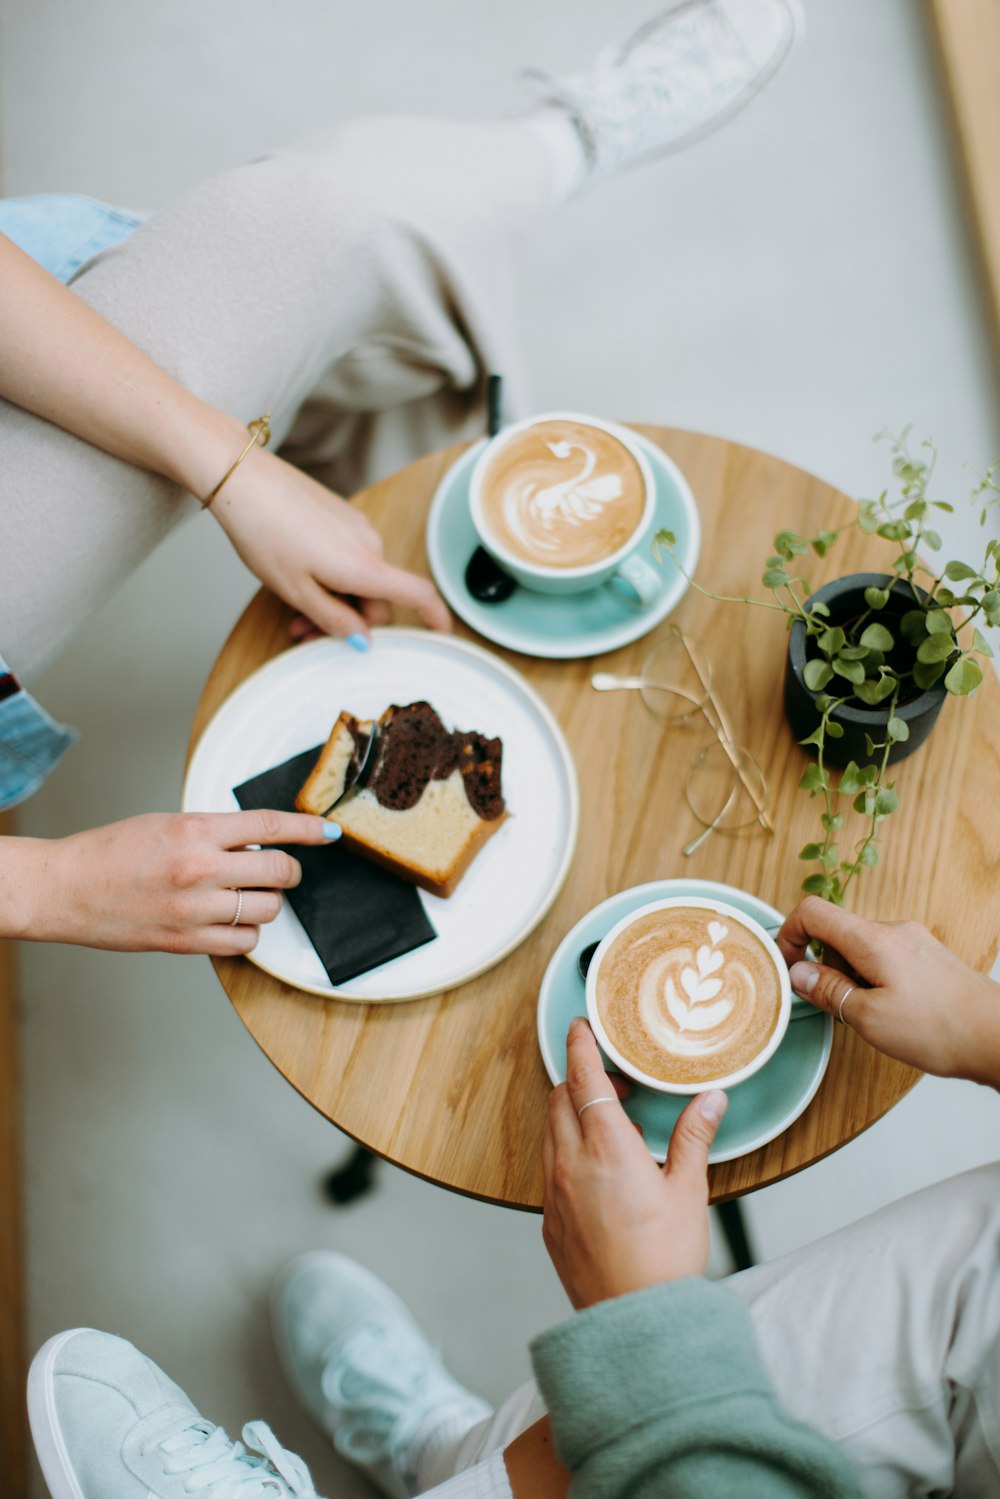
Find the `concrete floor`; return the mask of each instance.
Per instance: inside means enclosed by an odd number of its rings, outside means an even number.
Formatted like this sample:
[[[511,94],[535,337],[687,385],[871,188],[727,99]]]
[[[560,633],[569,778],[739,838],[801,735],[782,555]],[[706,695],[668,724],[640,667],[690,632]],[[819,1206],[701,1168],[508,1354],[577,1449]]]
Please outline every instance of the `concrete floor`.
[[[569,206],[524,252],[522,332],[539,402],[713,431],[777,452],[859,496],[882,488],[887,463],[871,434],[909,423],[941,444],[942,493],[962,494],[964,461],[980,469],[1000,452],[998,388],[921,7],[909,0],[806,0],[811,31],[793,69],[740,121],[692,152],[617,181]],[[370,1198],[336,1213],[320,1201],[317,1179],[348,1147],[272,1070],[233,1015],[206,961],[40,948],[24,952],[31,1342],[80,1322],[122,1331],[150,1352],[229,1431],[261,1415],[312,1464],[319,1489],[332,1497],[368,1492],[329,1456],[282,1386],[270,1354],[263,1308],[269,1276],[287,1255],[316,1244],[346,1248],[389,1277],[411,1301],[460,1374],[496,1399],[527,1371],[526,1340],[566,1307],[533,1218],[465,1201],[386,1168]],[[536,0],[349,3],[345,0],[288,0],[279,10],[258,0],[146,0],[6,0],[2,16],[3,186],[7,193],[69,189],[151,209],[203,175],[331,121],[380,110],[483,116],[515,107],[520,64],[570,68],[649,13],[648,0]],[[228,629],[255,586],[207,520],[177,532],[97,615],[37,688],[54,712],[85,731],[80,746],[21,819],[25,832],[50,836],[177,802],[188,727],[206,674]],[[747,1201],[750,1223],[762,1254],[778,1254],[913,1188],[998,1155],[1000,1099],[985,1090],[928,1080],[867,1135],[813,1169]],[[949,519],[945,545],[981,535],[962,512]]]

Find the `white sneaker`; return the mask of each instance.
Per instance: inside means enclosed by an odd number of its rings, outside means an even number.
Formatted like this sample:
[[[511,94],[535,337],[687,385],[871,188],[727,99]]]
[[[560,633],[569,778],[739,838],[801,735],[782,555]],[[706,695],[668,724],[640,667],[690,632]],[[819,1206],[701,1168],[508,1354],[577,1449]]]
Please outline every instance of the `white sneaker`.
[[[683,149],[721,127],[745,107],[777,73],[804,32],[805,23],[800,0],[675,0],[674,4],[638,29],[625,43],[600,55],[588,72],[558,78],[532,71],[525,75],[538,86],[540,102],[567,111],[579,131],[589,160],[591,178],[605,177],[659,155]]]
[[[336,1253],[319,1251],[298,1257],[279,1274],[272,1294],[272,1326],[280,1358],[291,1385],[341,1455],[360,1466],[393,1499],[407,1499],[418,1490],[417,1467],[429,1444],[457,1440],[492,1412],[492,1408],[453,1379],[401,1300],[376,1276],[352,1260]]]
[[[301,1460],[284,1450],[264,1422],[253,1422],[243,1428],[243,1443],[230,1441],[223,1429],[204,1419],[184,1394],[159,1368],[124,1339],[90,1329],[74,1329],[51,1338],[34,1357],[28,1379],[28,1416],[37,1454],[52,1499],[228,1499],[317,1499],[309,1473]]]

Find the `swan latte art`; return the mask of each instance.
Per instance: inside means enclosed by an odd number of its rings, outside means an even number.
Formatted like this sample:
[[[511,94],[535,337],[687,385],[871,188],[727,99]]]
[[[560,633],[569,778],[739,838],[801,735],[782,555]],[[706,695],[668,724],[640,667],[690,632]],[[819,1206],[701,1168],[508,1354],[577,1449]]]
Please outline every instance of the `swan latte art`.
[[[528,426],[502,444],[485,469],[481,487],[482,517],[495,541],[514,558],[536,566],[567,569],[592,565],[611,557],[629,542],[642,522],[646,506],[646,485],[639,464],[623,443],[603,429],[564,419],[551,419]]]
[[[596,1009],[610,1041],[626,1062],[651,1078],[675,1084],[707,1084],[740,1071],[764,1050],[775,1030],[782,1007],[782,984],[772,956],[751,930],[721,913],[702,908],[678,906],[649,912],[622,931],[603,955],[596,981]]]

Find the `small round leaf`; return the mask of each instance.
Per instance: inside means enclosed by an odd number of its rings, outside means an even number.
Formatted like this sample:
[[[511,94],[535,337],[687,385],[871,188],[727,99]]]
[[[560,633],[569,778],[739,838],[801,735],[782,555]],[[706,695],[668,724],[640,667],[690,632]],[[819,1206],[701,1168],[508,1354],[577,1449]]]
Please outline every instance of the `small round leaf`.
[[[923,691],[930,689],[941,678],[946,670],[944,661],[928,664],[917,662],[913,670],[913,677],[915,685]]]
[[[899,798],[893,790],[884,787],[879,789],[875,795],[875,816],[884,817],[896,811],[899,805]]]
[[[917,659],[920,663],[929,664],[946,660],[956,649],[955,642],[951,634],[931,634],[920,644],[917,650]]]
[[[816,692],[820,691],[827,685],[834,675],[832,666],[825,660],[814,659],[807,662],[804,668],[803,673],[805,684],[811,691]]]
[[[956,695],[966,695],[976,690],[983,680],[983,674],[979,665],[968,657],[964,657],[956,661],[944,678],[944,684],[947,690]]]
[[[836,673],[856,685],[865,681],[865,673],[863,665],[857,661],[844,660],[842,657],[838,656],[832,661],[833,669]]]
[[[860,645],[873,648],[884,652],[892,649],[894,644],[893,636],[883,624],[873,623],[866,627],[860,638]]]

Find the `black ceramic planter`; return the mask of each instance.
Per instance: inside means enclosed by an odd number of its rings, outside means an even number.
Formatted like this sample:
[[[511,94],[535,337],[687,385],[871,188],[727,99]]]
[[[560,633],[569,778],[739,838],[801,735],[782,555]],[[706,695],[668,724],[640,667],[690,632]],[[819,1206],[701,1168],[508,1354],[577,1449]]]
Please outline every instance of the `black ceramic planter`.
[[[816,590],[806,603],[824,602],[830,611],[829,625],[838,625],[862,613],[867,607],[863,594],[867,587],[885,588],[892,582],[887,607],[874,616],[891,630],[894,621],[914,605],[911,586],[883,574],[861,573],[841,578]],[[784,689],[784,709],[796,741],[807,738],[819,724],[821,715],[816,706],[817,695],[806,686],[802,675],[808,658],[806,627],[798,620],[792,627],[789,640]],[[837,710],[835,720],[845,728],[842,739],[827,738],[824,748],[824,762],[843,768],[851,759],[861,764],[871,761],[866,748],[866,734],[877,742],[884,742],[888,712],[882,705],[870,708],[854,702]],[[912,754],[927,739],[948,694],[940,682],[896,707],[896,715],[909,725],[909,738],[894,744],[889,754],[890,765]],[[831,684],[826,691],[835,691],[835,685]]]

